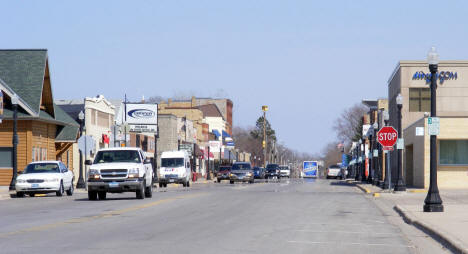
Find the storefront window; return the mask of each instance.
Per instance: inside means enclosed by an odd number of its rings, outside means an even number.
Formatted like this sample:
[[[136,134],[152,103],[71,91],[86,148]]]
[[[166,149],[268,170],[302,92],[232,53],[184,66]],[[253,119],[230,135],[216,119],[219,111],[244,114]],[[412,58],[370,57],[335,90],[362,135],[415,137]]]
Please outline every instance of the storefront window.
[[[439,159],[439,164],[444,165],[468,165],[468,140],[440,140]]]
[[[412,112],[430,112],[430,101],[431,97],[429,88],[410,88],[409,91],[409,111]]]

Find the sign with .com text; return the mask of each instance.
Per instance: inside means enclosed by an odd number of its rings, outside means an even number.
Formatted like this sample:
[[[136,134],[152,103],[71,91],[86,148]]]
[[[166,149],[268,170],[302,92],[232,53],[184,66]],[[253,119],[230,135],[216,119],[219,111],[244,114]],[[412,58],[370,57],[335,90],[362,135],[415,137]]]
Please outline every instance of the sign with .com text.
[[[158,104],[132,104],[128,103],[126,106],[126,119],[122,119],[127,123],[131,125],[157,125],[158,121]]]

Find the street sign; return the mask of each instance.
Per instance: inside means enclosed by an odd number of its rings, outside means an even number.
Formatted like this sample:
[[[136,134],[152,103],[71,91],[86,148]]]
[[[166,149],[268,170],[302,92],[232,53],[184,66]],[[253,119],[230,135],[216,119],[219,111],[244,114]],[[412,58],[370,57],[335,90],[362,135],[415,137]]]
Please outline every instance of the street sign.
[[[362,136],[367,136],[369,135],[369,131],[371,127],[371,125],[363,125],[362,128]]]
[[[377,136],[378,141],[382,146],[387,147],[393,147],[397,141],[398,136],[398,132],[392,127],[390,126],[386,126],[384,127],[383,127],[378,131]]]
[[[440,118],[438,117],[428,117],[428,134],[431,135],[439,135],[440,131]]]
[[[416,136],[424,136],[424,127],[416,127],[415,131],[416,129]]]
[[[404,140],[403,138],[399,138],[397,141],[397,149],[400,150],[404,149]]]

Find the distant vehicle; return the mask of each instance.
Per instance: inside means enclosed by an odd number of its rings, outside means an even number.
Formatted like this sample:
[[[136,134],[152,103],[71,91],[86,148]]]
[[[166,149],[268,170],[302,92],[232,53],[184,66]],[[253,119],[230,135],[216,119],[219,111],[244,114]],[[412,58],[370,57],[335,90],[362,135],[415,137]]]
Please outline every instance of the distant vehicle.
[[[159,187],[167,187],[168,183],[182,184],[184,188],[185,187],[190,187],[191,175],[191,171],[190,158],[186,150],[182,150],[178,151],[167,151],[162,153],[161,158],[161,166],[158,173],[159,173],[158,177],[159,181]]]
[[[280,178],[281,170],[278,164],[268,164],[266,168],[266,178],[269,179],[278,179]]]
[[[340,176],[341,172],[341,167],[339,165],[335,164],[336,165],[331,165],[328,167],[326,172],[327,172],[326,178],[328,179],[331,178],[338,178]]]
[[[252,169],[251,164],[247,162],[236,162],[232,165],[231,169],[230,178],[230,183],[233,184],[236,182],[245,182],[254,183],[254,173]]]
[[[37,162],[33,162],[27,165],[26,169],[17,177],[15,187],[17,197],[24,197],[25,192],[32,197],[36,194],[42,194],[55,192],[57,196],[63,196],[65,190],[68,196],[72,196],[74,191],[73,182],[74,177],[72,172],[60,161],[39,161]]]
[[[144,153],[140,148],[124,147],[110,148],[100,149],[96,154],[94,161],[87,160],[85,164],[90,165],[88,181],[88,200],[106,199],[106,193],[136,192],[136,199],[152,198],[152,194],[153,176],[154,174],[151,160],[146,157]]]
[[[220,166],[218,171],[217,174],[217,182],[219,183],[223,180],[229,180],[230,178],[231,166]]]
[[[254,170],[254,179],[265,179],[266,170],[264,168],[260,167],[254,167],[253,172]]]
[[[290,175],[291,171],[289,166],[287,165],[284,165],[280,166],[280,175],[281,177],[285,177],[290,178]]]
[[[311,177],[317,178],[318,174],[318,161],[304,161],[303,164],[303,168],[302,175],[304,178]]]

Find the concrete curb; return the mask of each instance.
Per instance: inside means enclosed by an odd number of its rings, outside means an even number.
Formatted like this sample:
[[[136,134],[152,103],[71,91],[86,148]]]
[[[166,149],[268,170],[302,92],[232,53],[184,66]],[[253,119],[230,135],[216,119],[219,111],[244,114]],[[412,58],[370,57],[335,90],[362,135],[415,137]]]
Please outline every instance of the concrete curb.
[[[416,217],[410,213],[412,212],[407,211],[398,205],[394,205],[394,209],[403,219],[407,224],[410,224],[429,235],[435,240],[439,242],[443,245],[448,249],[455,253],[459,253],[468,254],[468,247],[467,245],[443,230],[434,228],[434,226],[428,224],[415,218]]]

